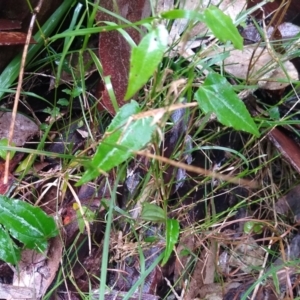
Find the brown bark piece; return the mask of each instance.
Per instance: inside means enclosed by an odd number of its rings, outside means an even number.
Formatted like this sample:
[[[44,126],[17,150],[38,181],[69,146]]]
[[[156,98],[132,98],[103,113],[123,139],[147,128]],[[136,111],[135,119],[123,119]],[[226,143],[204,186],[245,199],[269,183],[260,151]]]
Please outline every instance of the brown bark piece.
[[[26,33],[18,32],[0,32],[0,46],[20,45],[24,45],[26,41],[27,34]],[[36,43],[34,39],[32,37],[30,40],[30,44],[32,44]]]
[[[291,139],[288,137],[277,128],[274,128],[273,130],[269,132],[268,136],[271,141],[272,141],[274,145],[287,160],[295,169],[299,174],[300,172],[300,149],[298,145]]]
[[[125,104],[124,100],[124,96],[126,92],[127,86],[130,59],[131,47],[122,35],[122,34],[115,30],[114,31],[102,32],[99,39],[99,56],[102,64],[104,76],[111,76],[111,81],[118,105],[120,107]],[[131,22],[136,22],[150,15],[151,10],[149,0],[117,0],[115,1],[106,1],[100,4],[104,6],[104,8],[121,16]],[[112,104],[107,90],[105,89],[102,94],[102,98],[100,105],[110,113],[115,115],[115,111]],[[100,10],[96,18],[97,22],[109,21],[121,24],[120,20],[112,16],[101,11]],[[127,33],[129,34],[136,44],[138,44],[140,40],[140,33],[134,28],[131,27],[126,29]]]
[[[21,22],[16,20],[0,19],[0,30],[3,31],[8,30],[12,30],[21,29]]]

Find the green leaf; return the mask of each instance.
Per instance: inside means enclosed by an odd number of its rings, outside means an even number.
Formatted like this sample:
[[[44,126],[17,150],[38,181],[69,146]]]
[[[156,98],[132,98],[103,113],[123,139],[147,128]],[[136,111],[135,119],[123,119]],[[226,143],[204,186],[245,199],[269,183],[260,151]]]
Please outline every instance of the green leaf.
[[[144,203],[141,214],[141,219],[146,220],[144,221],[161,222],[165,222],[166,218],[166,215],[164,210],[160,207],[154,204],[146,203]]]
[[[271,119],[279,121],[280,117],[279,107],[277,106],[275,107],[271,107],[268,111],[269,114]]]
[[[85,224],[85,220],[88,222],[93,222],[95,219],[95,212],[91,211],[88,207],[84,206],[82,206],[83,211],[84,213],[84,217],[81,213],[80,208],[76,209],[76,214],[77,218],[78,226],[80,233],[84,234]]]
[[[68,100],[65,98],[61,98],[57,101],[57,105],[58,104],[62,106],[68,106],[69,104],[69,100]]]
[[[245,105],[238,97],[234,91],[232,87],[224,77],[216,73],[211,72],[207,77],[202,86],[196,91],[195,96],[200,108],[206,113],[213,112],[215,113],[218,119],[223,125],[230,126],[237,130],[242,130],[253,134],[258,137],[260,135],[257,127],[254,121],[250,115]]]
[[[114,119],[106,131],[103,139],[99,145],[93,158],[91,163],[87,167],[86,171],[81,179],[76,185],[80,185],[97,177],[101,171],[109,171],[109,170],[125,161],[132,156],[132,151],[136,151],[142,149],[145,145],[151,141],[152,134],[157,126],[153,122],[153,117],[146,117],[135,120],[129,118],[140,111],[139,105],[134,100],[132,102],[121,107]]]
[[[50,217],[43,211],[39,207],[35,207],[23,201],[11,199],[4,196],[0,196],[0,205],[1,209],[0,216],[0,223],[7,228],[10,234],[21,242],[27,247],[33,249],[37,249],[43,252],[47,247],[47,239],[56,236],[58,233],[54,219]]]
[[[178,220],[172,219],[167,219],[166,224],[166,246],[162,263],[163,266],[167,262],[173,250],[175,245],[178,241],[179,234],[180,228]]]
[[[165,51],[167,47],[168,37],[168,32],[162,24],[157,27],[144,36],[139,45],[135,47],[133,47],[130,60],[130,65],[129,78],[127,90],[125,97],[125,101],[129,99],[144,85],[153,74],[163,57]]]
[[[244,232],[247,234],[253,233],[257,234],[261,234],[263,229],[263,224],[259,222],[253,221],[248,221],[244,223]]]
[[[106,131],[107,132],[112,132],[118,129],[122,126],[125,125],[129,118],[136,114],[140,113],[142,111],[141,110],[138,103],[136,101],[132,100],[131,102],[123,106],[118,112],[108,127]]]
[[[0,227],[0,242],[1,248],[0,255],[0,259],[8,263],[17,264],[21,257],[21,252],[20,250],[13,241],[12,239],[6,230],[1,226]]]
[[[187,19],[191,21],[200,21],[204,22],[204,19],[203,14],[198,12],[194,10],[188,10],[178,9],[174,9],[176,10],[172,10],[165,12],[161,13],[161,16],[166,19],[175,20],[173,19],[178,19],[182,18]]]
[[[204,21],[216,38],[217,38],[222,42],[231,41],[236,49],[243,49],[243,39],[237,29],[234,25],[230,17],[223,13],[220,9],[216,7],[211,5],[204,11]]]
[[[5,150],[1,149],[1,146],[8,146],[8,139],[6,138],[2,138],[0,141],[0,157],[4,159],[6,159],[7,151],[8,150]],[[13,158],[14,154],[15,156],[15,151],[10,151],[11,153],[10,158]],[[11,146],[15,146],[15,144],[13,143],[11,143]]]

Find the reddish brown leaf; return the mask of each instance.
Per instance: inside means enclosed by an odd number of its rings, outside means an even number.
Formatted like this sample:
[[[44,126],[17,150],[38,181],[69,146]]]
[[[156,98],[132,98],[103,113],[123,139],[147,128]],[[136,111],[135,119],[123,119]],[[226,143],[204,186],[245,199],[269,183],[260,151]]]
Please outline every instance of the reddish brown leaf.
[[[104,76],[110,76],[114,92],[115,93],[118,105],[120,108],[124,103],[124,96],[126,91],[129,68],[129,62],[131,49],[130,46],[123,36],[117,31],[110,31],[108,32],[104,32],[100,34],[99,43],[99,55],[103,68]],[[107,10],[116,12],[131,22],[135,22],[149,16],[151,11],[149,0],[117,0],[115,1],[106,1],[102,4]],[[116,114],[108,93],[106,89],[105,89],[102,94],[101,106],[103,107],[112,114]],[[106,21],[114,22],[120,25],[120,21],[113,17],[101,11],[97,14],[97,22]],[[136,29],[132,28],[125,29],[133,40],[138,44],[140,40],[140,34]],[[115,2],[117,4],[117,8],[113,6]]]
[[[25,44],[27,35],[26,33],[18,32],[0,32],[0,46],[7,46],[14,45]],[[36,43],[32,37],[29,44],[32,44]]]
[[[293,140],[288,137],[278,129],[274,128],[268,135],[270,140],[272,141],[275,146],[280,152],[295,169],[300,173],[300,149],[299,147]]]
[[[0,19],[0,31],[11,30],[21,29],[21,22],[16,20]]]

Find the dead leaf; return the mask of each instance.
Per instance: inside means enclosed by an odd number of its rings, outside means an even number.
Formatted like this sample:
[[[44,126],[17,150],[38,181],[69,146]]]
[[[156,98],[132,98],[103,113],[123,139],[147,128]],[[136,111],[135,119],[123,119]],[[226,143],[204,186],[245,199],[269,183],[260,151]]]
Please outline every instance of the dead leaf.
[[[298,145],[291,139],[283,133],[277,128],[274,128],[273,130],[268,133],[268,136],[271,141],[278,150],[287,160],[295,169],[299,174],[300,172],[300,158],[299,154],[300,150]]]
[[[199,292],[199,295],[201,299],[210,300],[222,300],[223,298],[223,288],[221,284],[219,283],[212,283],[210,284],[206,284],[202,287],[201,288]]]
[[[300,33],[300,27],[294,24],[288,22],[284,22],[286,23],[283,23],[278,26],[278,30],[280,31],[282,38],[286,39],[294,37]]]
[[[16,146],[23,146],[28,139],[29,139],[38,133],[39,128],[38,127],[32,120],[25,116],[21,114],[17,114],[16,118],[15,127],[14,133],[12,141]],[[9,131],[12,118],[12,113],[10,112],[1,112],[0,115],[0,139],[7,138],[8,138],[9,135]]]
[[[219,260],[219,266],[222,270],[225,275],[232,268],[236,268],[246,273],[250,273],[255,266],[262,266],[265,253],[263,248],[258,245],[254,239],[250,235],[241,240],[237,246],[232,249],[229,249],[229,251],[225,251],[220,255]]]
[[[281,38],[279,39],[289,39],[295,37],[300,31],[300,27],[291,23],[287,22],[280,24],[277,28],[277,30],[280,34]],[[262,37],[255,25],[250,24],[245,28],[243,29],[241,33],[242,37],[252,42],[256,43],[261,41]],[[268,38],[271,39],[274,31],[274,27],[273,26],[269,26],[266,31],[267,33]]]
[[[47,253],[39,253],[33,250],[27,249],[22,252],[21,259],[17,268],[14,275],[13,286],[16,287],[24,287],[35,290],[35,297],[39,299],[45,294],[48,288],[54,279],[60,263],[62,256],[63,243],[60,235],[49,241],[49,244]],[[22,298],[14,298],[12,297],[7,299],[17,300]]]
[[[281,89],[290,85],[290,81],[297,80],[299,79],[298,73],[294,65],[288,61],[282,62],[283,68],[276,63],[270,54],[267,49],[253,45],[249,45],[242,50],[235,50],[229,51],[229,56],[224,61],[224,68],[226,72],[236,77],[247,81],[251,84],[258,84],[260,88],[272,90]]]
[[[185,299],[195,299],[196,296],[200,295],[201,299],[207,297],[208,289],[204,286],[208,286],[214,283],[215,271],[215,267],[217,246],[216,241],[212,239],[211,242],[210,249],[206,248],[202,251],[201,256],[197,261],[192,273],[189,277],[189,286],[185,295]],[[222,295],[222,290],[220,287],[216,289],[213,291],[220,296]],[[184,261],[185,265],[184,264],[185,269],[189,262]],[[192,235],[188,236],[192,239]]]
[[[174,9],[174,1],[172,0],[160,0],[156,1],[155,9],[155,13],[158,14],[159,14],[166,11]]]
[[[0,19],[0,30],[3,31],[8,30],[12,30],[21,29],[21,22],[16,20]]]
[[[300,220],[300,204],[299,200],[300,192],[300,184],[292,189],[285,195],[279,199],[278,200],[275,205],[275,209],[277,213],[283,214],[289,217],[291,216],[296,218],[297,222],[298,221]]]
[[[21,45],[25,44],[27,35],[26,33],[18,32],[0,32],[0,46],[20,45]],[[32,38],[31,37],[30,44],[34,44],[36,43],[34,39]]]
[[[0,295],[1,299],[33,299],[35,296],[35,291],[33,288],[21,287],[16,286],[7,284],[0,284]]]
[[[207,249],[206,257],[205,261],[206,261],[205,267],[204,280],[204,284],[211,284],[214,282],[215,276],[215,265],[217,254],[217,243],[215,240],[211,239],[209,249]]]

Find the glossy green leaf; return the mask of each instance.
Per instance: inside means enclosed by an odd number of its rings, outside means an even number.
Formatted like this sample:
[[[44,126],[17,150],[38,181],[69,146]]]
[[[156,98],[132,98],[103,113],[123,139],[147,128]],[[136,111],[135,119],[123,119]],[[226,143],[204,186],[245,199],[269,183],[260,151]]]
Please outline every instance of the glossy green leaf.
[[[247,234],[253,233],[257,234],[261,234],[263,229],[263,224],[259,222],[253,221],[248,221],[244,223],[244,232]]]
[[[273,106],[275,107],[272,107],[269,109],[268,110],[269,115],[271,119],[276,120],[278,120],[279,122],[280,118],[280,114],[279,107],[277,106]]]
[[[166,215],[164,210],[160,207],[154,204],[146,203],[144,203],[141,214],[141,219],[146,220],[144,221],[159,222],[165,222],[166,218]]]
[[[161,15],[163,18],[171,20],[178,19],[182,18],[187,19],[191,21],[204,21],[203,13],[198,12],[194,10],[188,10],[178,9],[174,9],[176,10],[172,10],[165,12],[161,13]]]
[[[21,252],[19,248],[16,245],[6,230],[1,226],[0,227],[0,243],[1,247],[0,254],[0,259],[6,262],[14,264],[17,264],[21,257]]]
[[[223,13],[220,9],[216,7],[211,5],[204,11],[204,21],[216,38],[217,38],[222,42],[231,41],[236,49],[243,49],[243,39],[235,26],[232,21],[230,17]]]
[[[200,108],[206,113],[212,112],[215,113],[219,121],[224,125],[232,127],[237,130],[249,132],[258,137],[260,135],[257,127],[254,121],[250,115],[244,103],[237,96],[232,87],[224,77],[216,73],[210,72],[202,86],[196,91],[195,96]]]
[[[21,242],[27,247],[33,249],[38,249],[43,252],[47,246],[47,239],[56,236],[58,233],[54,219],[50,217],[43,211],[39,207],[35,207],[23,201],[11,199],[4,196],[0,196],[0,205],[1,209],[0,218],[0,224],[6,227],[10,234]]]
[[[138,46],[132,48],[132,51],[130,61],[130,66],[128,86],[126,91],[125,100],[130,99],[148,80],[152,76],[163,57],[165,51],[167,47],[168,39],[168,32],[163,25],[159,25],[154,29],[147,34],[143,38]]]
[[[120,109],[110,125],[106,131],[103,139],[99,145],[95,154],[91,162],[87,167],[86,171],[81,179],[76,185],[79,185],[89,181],[97,177],[101,171],[109,171],[109,170],[125,161],[132,156],[132,151],[136,151],[141,149],[151,141],[152,134],[157,126],[153,122],[153,117],[146,117],[135,120],[129,118],[140,111],[139,105],[135,101],[131,101],[131,103],[127,104],[120,108]]]
[[[0,157],[4,159],[5,159],[7,154],[7,150],[3,150],[1,147],[2,146],[8,146],[8,140],[7,138],[3,138],[0,140]],[[13,157],[15,153],[15,151],[10,151],[11,155],[10,153],[10,158],[14,158]],[[11,143],[11,146],[15,146],[15,144],[13,143]]]
[[[178,241],[179,234],[180,228],[178,220],[172,219],[167,219],[166,224],[166,246],[162,263],[163,266],[167,262],[173,250],[175,245]]]
[[[112,132],[118,129],[126,123],[130,117],[141,112],[141,110],[138,103],[136,101],[132,100],[131,102],[123,106],[118,112],[108,127],[106,131],[107,133]]]

